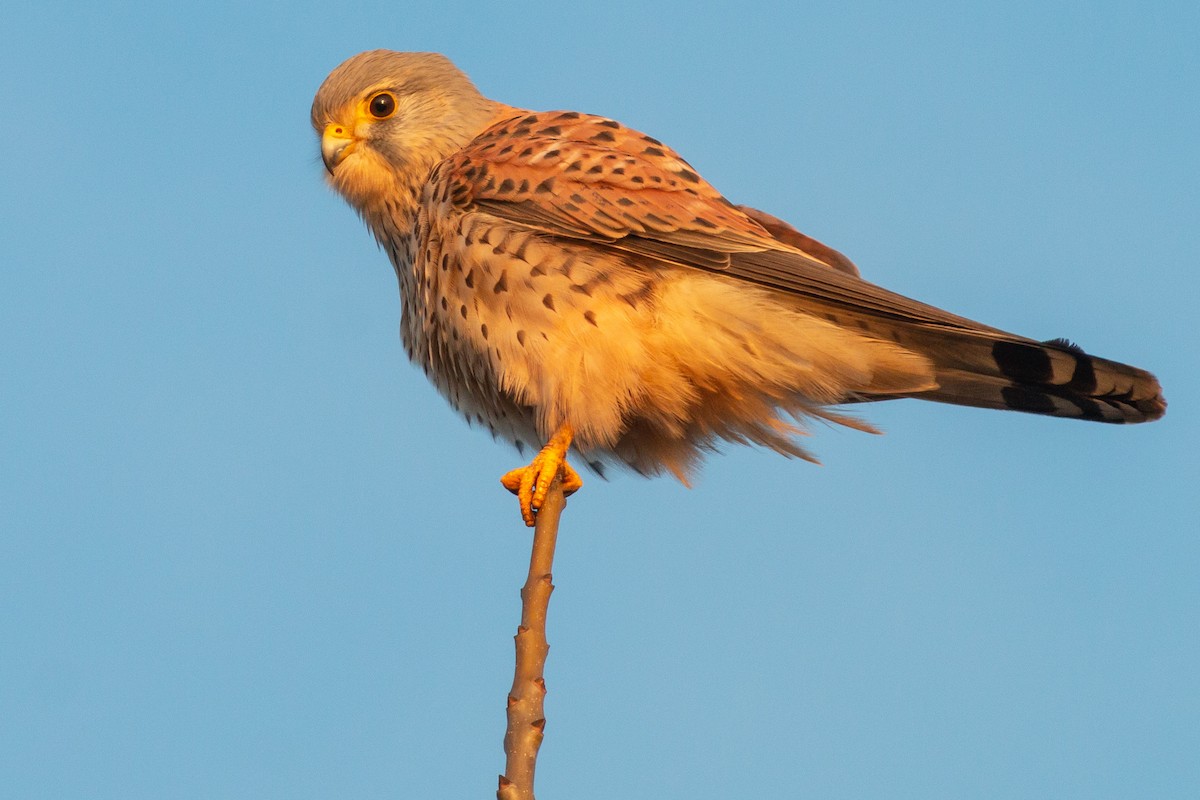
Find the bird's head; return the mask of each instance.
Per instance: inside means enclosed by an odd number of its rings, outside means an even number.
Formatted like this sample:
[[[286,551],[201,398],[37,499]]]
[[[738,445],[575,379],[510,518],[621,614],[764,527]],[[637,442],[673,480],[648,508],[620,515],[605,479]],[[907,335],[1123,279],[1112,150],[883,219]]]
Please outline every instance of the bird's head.
[[[383,199],[417,191],[434,165],[465,145],[488,125],[500,106],[482,96],[467,77],[444,56],[434,53],[410,53],[376,50],[358,54],[338,66],[321,85],[312,105],[311,122],[320,140],[321,153],[332,186],[354,206],[365,213]]]

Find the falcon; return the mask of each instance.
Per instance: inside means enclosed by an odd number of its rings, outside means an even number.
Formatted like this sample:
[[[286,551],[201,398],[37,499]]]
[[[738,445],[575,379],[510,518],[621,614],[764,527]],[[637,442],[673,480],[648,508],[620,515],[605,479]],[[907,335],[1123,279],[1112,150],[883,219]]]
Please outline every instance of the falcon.
[[[871,432],[871,426],[834,408],[839,404],[910,398],[1111,423],[1157,420],[1167,408],[1156,378],[1143,370],[1090,355],[1064,339],[1043,342],[1010,334],[886,290],[861,278],[849,259],[767,213],[728,201],[669,146],[611,119],[573,111],[532,112],[489,100],[444,55],[376,50],[354,56],[335,69],[319,88],[310,112],[330,184],[360,215],[396,268],[402,308],[401,335],[407,354],[459,412],[519,448],[540,447],[530,465],[504,475],[501,483],[518,495],[523,519],[531,526],[556,475],[569,493],[582,483],[565,458],[572,447],[590,466],[623,465],[647,476],[668,472],[685,483],[703,458],[723,441],[762,445],[785,455],[813,460],[795,441],[804,420],[824,419]]]

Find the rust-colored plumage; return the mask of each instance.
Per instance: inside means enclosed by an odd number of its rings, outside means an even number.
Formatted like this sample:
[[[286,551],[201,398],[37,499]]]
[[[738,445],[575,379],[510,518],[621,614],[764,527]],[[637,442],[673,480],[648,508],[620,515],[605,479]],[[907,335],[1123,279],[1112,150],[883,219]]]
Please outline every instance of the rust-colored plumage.
[[[850,260],[766,213],[730,203],[665,144],[609,119],[570,111],[533,113],[488,100],[442,55],[375,51],[356,56],[336,69],[318,91],[312,113],[332,185],[357,209],[391,258],[399,276],[406,350],[457,409],[518,446],[554,443],[535,468],[506,476],[505,483],[521,493],[526,521],[571,444],[592,464],[619,463],[649,475],[666,470],[685,481],[704,453],[723,441],[763,444],[787,455],[809,457],[796,443],[797,421],[816,416],[869,430],[868,425],[829,409],[835,404],[903,396],[1109,422],[1138,422],[1160,417],[1166,407],[1155,379],[1143,370],[1092,357],[1065,341],[1040,342],[1008,334],[909,299],[862,280]]]

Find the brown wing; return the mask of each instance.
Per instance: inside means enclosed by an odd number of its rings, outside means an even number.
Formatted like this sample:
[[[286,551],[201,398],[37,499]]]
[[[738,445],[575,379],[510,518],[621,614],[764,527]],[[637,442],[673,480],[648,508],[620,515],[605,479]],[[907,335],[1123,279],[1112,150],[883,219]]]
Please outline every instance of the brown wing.
[[[763,211],[744,205],[738,205],[737,208],[764,227],[776,240],[792,246],[817,259],[833,267],[856,277],[860,276],[859,270],[845,255],[802,233],[786,222]]]
[[[894,340],[932,360],[940,387],[920,395],[935,400],[1115,422],[1133,422],[1160,417],[1165,407],[1156,379],[1142,370],[1093,357],[1060,342],[1039,343],[949,313],[863,281],[847,259],[764,212],[732,205],[666,145],[610,120],[568,111],[517,116],[495,125],[437,168],[426,191],[438,198],[558,237],[579,239],[672,264],[726,275],[786,293],[810,312],[884,340]]]
[[[439,178],[455,185],[456,193],[499,216],[560,235],[601,240],[633,250],[645,248],[653,256],[709,268],[728,264],[730,253],[762,251],[780,247],[805,255],[817,265],[845,270],[846,259],[768,214],[729,203],[668,146],[610,120],[569,111],[519,116],[492,127],[439,167]]]
[[[674,264],[725,274],[807,299],[811,303],[912,324],[993,334],[1001,332],[863,281],[847,258],[761,211],[733,205],[695,172],[678,154],[657,140],[608,119],[572,112],[545,112],[517,116],[493,126],[439,166],[431,179],[435,195],[553,235],[585,240]]]

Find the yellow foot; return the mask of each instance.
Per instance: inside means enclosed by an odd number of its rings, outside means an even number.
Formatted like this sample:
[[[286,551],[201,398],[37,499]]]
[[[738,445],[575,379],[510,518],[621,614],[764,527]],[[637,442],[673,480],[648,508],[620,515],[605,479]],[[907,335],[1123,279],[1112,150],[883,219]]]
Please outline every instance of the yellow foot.
[[[530,465],[507,472],[500,480],[504,487],[518,496],[522,517],[526,525],[532,528],[535,524],[537,511],[542,507],[555,477],[561,475],[561,483],[564,494],[569,495],[581,488],[583,483],[579,475],[566,461],[566,453],[574,433],[568,424],[564,424],[534,458]]]

